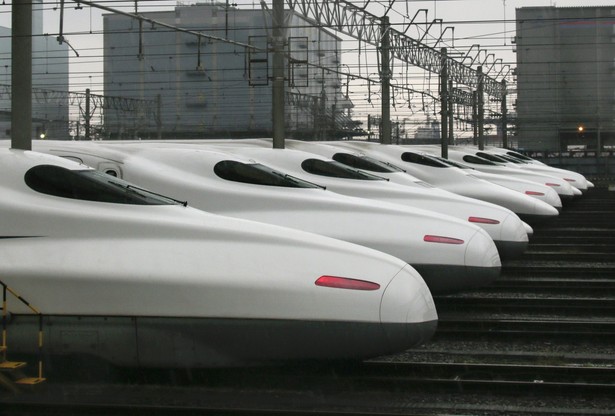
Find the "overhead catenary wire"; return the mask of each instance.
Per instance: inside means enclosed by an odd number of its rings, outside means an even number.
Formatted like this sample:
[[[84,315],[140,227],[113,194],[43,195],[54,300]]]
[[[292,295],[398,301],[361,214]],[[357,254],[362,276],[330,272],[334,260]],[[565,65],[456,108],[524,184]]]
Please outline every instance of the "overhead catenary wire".
[[[93,52],[96,57],[92,58],[88,57],[86,61],[81,58],[77,59],[71,59],[71,73],[74,73],[74,77],[70,76],[76,81],[75,85],[83,86],[92,85],[96,87],[102,87],[103,84],[101,80],[96,81],[92,84],[91,78],[88,78],[89,76],[102,78],[102,71],[89,71],[85,69],[81,69],[90,64],[102,64],[102,58],[103,54],[101,48],[99,53],[94,49],[85,49],[79,48],[80,51],[84,51]],[[370,54],[375,54],[374,50],[368,50],[367,46],[363,44],[363,48],[359,48],[359,50],[363,51],[362,58],[359,62],[358,70],[367,72],[368,74],[375,72],[376,67],[370,62]],[[501,33],[494,31],[490,31],[489,34],[479,35],[482,37],[500,39],[500,42],[494,42],[494,46],[502,49],[503,50],[508,50],[511,48],[504,48],[502,40],[505,39],[506,34]],[[416,73],[409,73],[407,76],[407,81],[416,82],[419,86],[421,81],[425,79],[426,75],[420,71],[416,71]],[[364,88],[373,83],[370,81],[364,81],[360,82],[358,78],[354,81],[357,89]],[[352,49],[357,50],[356,45],[354,48],[350,46],[348,47],[344,47],[340,52],[341,55],[352,53]],[[357,102],[355,108],[360,111],[363,107],[370,108],[374,103],[367,103],[370,105],[364,106],[363,103]],[[510,59],[502,59],[502,65],[507,64],[514,65],[514,61]],[[357,64],[352,62],[348,64],[351,71],[357,71]],[[72,36],[87,36],[90,31],[86,31],[81,34],[72,34],[72,32],[66,32]],[[456,43],[456,49],[463,51],[467,46]],[[113,1],[106,1],[100,3],[112,5],[119,4],[119,2]],[[206,52],[203,56],[203,60],[206,62],[210,57]],[[471,24],[475,20],[468,20],[469,23],[461,22],[460,25]],[[360,92],[349,92],[356,97],[360,96]],[[373,95],[369,94],[369,99],[377,99],[377,95]],[[155,49],[155,44],[153,48],[148,49],[148,53],[154,56],[151,52]],[[152,8],[156,6],[148,4],[142,8],[145,10],[145,7]],[[467,37],[468,40],[473,39],[478,39],[478,37]],[[491,20],[485,20],[484,24],[491,23]],[[188,86],[190,82],[194,83],[197,81],[186,81]],[[327,50],[323,50],[324,53],[330,53]],[[226,54],[226,52],[217,52],[220,54]],[[499,19],[491,19],[495,22]],[[96,28],[92,32],[97,33]],[[72,71],[72,67],[76,69],[76,71]],[[154,1],[155,4],[160,2]],[[350,40],[349,45],[353,42]],[[98,33],[102,34],[102,30]],[[401,106],[397,105],[398,109]],[[213,72],[216,70],[209,70]],[[175,72],[171,72],[173,75]]]

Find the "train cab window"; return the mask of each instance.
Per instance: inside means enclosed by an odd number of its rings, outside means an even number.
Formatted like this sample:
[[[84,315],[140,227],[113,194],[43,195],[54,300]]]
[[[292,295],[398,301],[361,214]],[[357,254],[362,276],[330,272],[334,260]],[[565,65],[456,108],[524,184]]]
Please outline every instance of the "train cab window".
[[[25,175],[24,180],[31,189],[44,194],[73,199],[92,201],[136,205],[173,205],[181,202],[151,192],[135,186],[122,180],[95,170],[72,170],[53,165],[38,165],[28,170]]]
[[[464,161],[470,163],[474,164],[487,165],[496,166],[497,164],[483,158],[471,155],[464,155],[463,158]]]
[[[477,152],[476,155],[484,159],[486,159],[495,163],[507,163],[507,160],[504,159],[499,156],[483,152]]]
[[[508,155],[500,154],[497,155],[497,156],[507,161],[508,162],[518,164],[527,164],[527,162],[517,159]]]
[[[507,154],[498,154],[497,156],[502,158],[509,162],[519,164],[528,164],[529,162],[509,155]]]
[[[404,152],[401,157],[403,161],[426,166],[442,168],[449,167],[445,163],[438,161],[438,160],[428,156],[415,153],[411,152]]]
[[[526,156],[519,153],[510,151],[511,152],[507,152],[507,156],[508,155],[521,160],[528,161],[528,162],[534,160],[531,158]]]
[[[317,159],[305,159],[301,165],[302,169],[309,173],[322,176],[359,180],[385,180],[387,179],[365,172],[351,168],[337,161],[328,161]]]
[[[332,158],[336,161],[348,166],[358,169],[381,173],[391,173],[404,172],[403,169],[367,156],[359,156],[348,153],[335,153]]]
[[[214,171],[218,177],[230,181],[260,185],[284,187],[297,188],[323,188],[318,185],[309,182],[275,170],[262,164],[254,163],[246,163],[230,160],[226,160],[217,163],[214,167]]]

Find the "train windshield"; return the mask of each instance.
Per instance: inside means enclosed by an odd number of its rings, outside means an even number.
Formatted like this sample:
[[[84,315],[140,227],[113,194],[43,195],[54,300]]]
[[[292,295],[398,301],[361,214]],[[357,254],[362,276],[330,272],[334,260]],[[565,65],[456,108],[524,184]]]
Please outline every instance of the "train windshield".
[[[464,155],[463,157],[463,161],[474,164],[497,166],[497,164],[483,158],[471,155]]]
[[[508,155],[522,160],[528,161],[532,161],[533,159],[519,153],[510,151],[511,152],[507,152]]]
[[[498,155],[495,155],[483,152],[477,152],[476,155],[480,157],[491,161],[497,163],[507,163],[508,161]]]
[[[517,164],[528,164],[528,162],[524,161],[521,160],[511,156],[502,154],[498,154],[498,157],[500,157],[504,159],[509,162]]]
[[[187,204],[143,189],[117,178],[95,170],[73,170],[54,165],[38,165],[28,170],[25,175],[24,180],[31,189],[44,194],[60,197],[80,200],[135,205],[173,205],[180,204],[185,205]]]
[[[302,169],[309,173],[322,176],[333,177],[345,179],[364,180],[387,180],[387,179],[365,172],[351,168],[337,161],[328,161],[317,159],[305,159],[301,165]]]
[[[214,167],[214,171],[220,178],[231,181],[245,183],[260,185],[296,188],[323,188],[320,186],[312,183],[283,173],[261,164],[255,163],[246,163],[230,160],[225,160],[217,163]]]
[[[432,167],[445,168],[450,166],[434,158],[427,155],[424,155],[411,152],[405,152],[401,155],[401,159],[406,162],[428,166]]]
[[[380,173],[391,173],[406,172],[402,169],[393,165],[364,155],[358,156],[347,153],[336,153],[333,157],[334,160],[348,166],[359,169]]]

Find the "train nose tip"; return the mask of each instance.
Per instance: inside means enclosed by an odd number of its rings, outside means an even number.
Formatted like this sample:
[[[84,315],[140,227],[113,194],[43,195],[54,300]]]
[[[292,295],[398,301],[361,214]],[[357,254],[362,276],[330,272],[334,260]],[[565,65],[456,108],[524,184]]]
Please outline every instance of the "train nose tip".
[[[523,225],[526,231],[528,238],[533,236],[534,231],[533,228],[528,223],[524,222],[523,221]]]
[[[529,239],[526,224],[522,221],[515,214],[510,214],[502,223],[502,230],[500,240],[496,241],[496,244],[501,260],[505,260],[519,258],[527,249],[529,243]]]
[[[561,209],[561,200],[558,195],[558,200],[560,203],[559,207],[550,204],[540,200],[533,200],[532,214],[520,215],[524,220],[532,222],[539,222],[542,220],[544,220],[557,217]]]
[[[493,240],[483,229],[475,231],[477,232],[468,241],[465,253],[465,263],[466,267],[476,267],[495,268],[500,269],[501,265],[500,257],[496,246]]]
[[[551,189],[547,189],[551,192],[546,193],[545,196],[544,202],[545,202],[555,208],[559,211],[562,207],[562,201],[558,193]]]
[[[381,317],[381,323],[386,334],[391,352],[401,351],[429,340],[435,332],[438,318],[435,305],[430,291],[420,274],[408,264],[393,279],[387,286],[382,297],[380,313]]]
[[[496,244],[486,232],[480,229],[468,241],[464,257],[465,261],[465,267],[468,272],[465,284],[466,288],[484,286],[490,284],[499,276],[501,269],[501,262],[499,253]]]

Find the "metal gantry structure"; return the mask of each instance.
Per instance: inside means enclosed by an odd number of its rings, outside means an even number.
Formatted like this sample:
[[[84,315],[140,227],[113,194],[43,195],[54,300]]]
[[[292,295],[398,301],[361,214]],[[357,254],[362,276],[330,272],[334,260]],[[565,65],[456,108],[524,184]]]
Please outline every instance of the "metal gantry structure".
[[[446,55],[446,49],[438,50],[406,35],[405,31],[401,32],[391,27],[387,15],[379,17],[344,0],[285,0],[288,7],[320,25],[340,32],[355,39],[372,44],[378,48],[381,55],[379,72],[381,77],[383,95],[382,106],[383,132],[382,143],[391,143],[389,113],[388,88],[390,77],[391,60],[395,58],[445,78],[440,85],[448,85],[449,80],[459,85],[464,85],[478,91],[479,113],[482,111],[483,93],[505,103],[506,85],[482,72],[482,66],[476,69],[463,63],[469,52],[461,63]],[[440,87],[442,117],[452,117],[448,108],[448,99],[447,88]],[[482,128],[479,126],[479,144],[482,148]],[[443,123],[442,133],[448,129],[448,122]],[[472,60],[472,65],[481,53],[480,48],[477,54]],[[494,60],[489,71],[494,68],[498,60]],[[486,63],[491,54],[489,54],[482,63]],[[502,67],[498,75],[502,74]]]
[[[454,59],[448,54],[446,48],[437,49],[422,42],[425,36],[418,40],[406,35],[409,26],[413,24],[414,18],[403,32],[392,28],[387,15],[395,0],[390,1],[389,8],[383,16],[379,17],[345,0],[272,0],[272,33],[269,50],[273,56],[273,72],[272,104],[274,147],[284,147],[284,105],[285,101],[284,80],[284,60],[285,56],[284,39],[284,5],[319,26],[329,28],[376,47],[379,55],[378,72],[380,79],[382,95],[381,99],[382,143],[391,143],[391,128],[390,111],[392,64],[394,59],[438,75],[440,79],[439,87],[442,122],[443,146],[452,138],[453,103],[473,107],[473,120],[477,125],[479,146],[483,147],[484,94],[502,102],[501,113],[504,125],[506,113],[506,83],[489,76],[499,60],[501,68],[497,76],[502,74],[506,65],[502,65],[502,60],[495,59],[493,54],[487,54],[481,62],[481,47],[475,44],[466,54],[461,62]],[[15,0],[13,4],[13,50],[24,50],[29,31],[21,23],[31,16],[32,11],[24,0]],[[20,115],[19,119],[13,119],[13,146],[29,148],[30,144],[23,141],[31,129],[19,126],[28,112],[27,104],[15,99],[30,94],[13,94],[13,112]],[[15,76],[28,71],[23,70],[27,65],[13,56],[13,86],[25,92],[28,79]],[[162,23],[146,18],[136,12],[137,0],[135,0],[135,13],[121,13],[136,19],[158,25]],[[108,11],[117,12],[113,9],[88,1],[72,0]],[[167,27],[193,34],[198,37],[215,38],[200,33],[164,24]],[[253,46],[218,38],[214,39],[224,42],[228,41],[249,48]],[[490,57],[494,57],[486,73],[482,71]],[[455,85],[468,87],[472,92],[456,89]],[[61,23],[58,41],[64,41]],[[471,66],[475,63],[483,64],[475,69]],[[472,57],[473,47],[477,46],[476,54]],[[465,64],[467,58],[471,61],[469,66]],[[85,117],[89,117],[90,112],[86,110]],[[506,125],[502,130],[506,135]],[[443,32],[436,44],[440,42]]]

